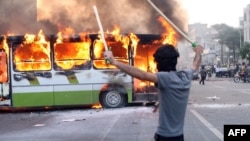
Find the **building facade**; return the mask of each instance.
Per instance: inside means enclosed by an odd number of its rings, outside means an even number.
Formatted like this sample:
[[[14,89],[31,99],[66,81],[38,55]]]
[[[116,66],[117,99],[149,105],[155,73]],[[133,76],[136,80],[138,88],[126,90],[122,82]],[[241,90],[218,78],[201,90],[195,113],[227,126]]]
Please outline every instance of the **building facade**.
[[[218,33],[217,32],[214,28],[210,27],[208,29],[208,25],[206,24],[197,23],[193,24],[190,24],[188,28],[188,36],[198,43],[202,45],[204,48],[204,50],[202,58],[202,64],[205,65],[213,65],[215,64],[219,66],[223,66],[228,63],[229,51],[228,47],[225,45],[223,45],[219,44],[218,39],[215,38]]]
[[[244,11],[243,24],[243,30],[244,38],[244,42],[249,42],[250,44],[250,5],[249,3],[246,7],[245,9],[244,7]]]

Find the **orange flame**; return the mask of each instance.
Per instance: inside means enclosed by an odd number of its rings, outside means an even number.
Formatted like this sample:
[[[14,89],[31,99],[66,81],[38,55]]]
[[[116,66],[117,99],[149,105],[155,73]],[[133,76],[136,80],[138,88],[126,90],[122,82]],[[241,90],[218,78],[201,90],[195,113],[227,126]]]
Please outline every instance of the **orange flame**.
[[[7,55],[8,57],[9,53],[9,48],[7,42],[7,37],[5,36],[4,35],[3,40],[0,45],[0,49],[3,49]]]
[[[113,54],[116,59],[125,63],[128,63],[128,53],[127,55],[129,44],[130,46],[130,42],[132,42],[132,46],[135,50],[139,40],[134,33],[133,35],[132,33],[126,36],[120,34],[120,28],[117,26],[115,26],[113,31],[112,31],[108,34],[106,34],[106,41],[109,47],[111,47]],[[93,46],[94,46],[94,58],[96,59],[94,62],[94,66],[97,68],[115,68],[114,66],[106,63],[102,55],[105,50],[104,47],[103,43],[100,39],[96,39]]]
[[[88,61],[90,60],[90,56],[89,52],[90,48],[90,43],[88,42],[78,42],[76,43],[63,43],[55,44],[54,48],[55,56],[55,63],[60,67],[67,70],[71,69],[75,66],[83,65],[84,64]]]
[[[170,44],[174,46],[178,45],[177,44],[177,41],[178,35],[174,29],[163,17],[159,17],[158,20],[162,25],[165,29],[165,32],[161,35],[162,37],[163,38],[159,41],[154,42],[154,43],[159,44],[159,42],[162,44]]]
[[[99,103],[97,104],[92,105],[92,107],[90,108],[97,109],[101,109],[102,107],[103,106]]]
[[[139,39],[135,34],[131,33],[129,35],[131,42],[131,47],[133,50],[133,54],[134,52],[133,57],[135,57],[136,56],[137,46],[139,42]]]
[[[122,47],[126,49],[127,51],[130,42],[129,37],[130,36],[122,36],[120,33],[120,28],[117,26],[115,26],[113,32],[112,30],[111,34],[116,42],[121,42],[122,43]]]
[[[0,82],[7,82],[8,78],[7,80],[8,77],[7,76],[8,69],[7,71],[7,60],[8,56],[7,58],[8,54],[7,55],[8,51],[8,47],[6,42],[6,38],[5,35],[3,41],[0,45]],[[3,52],[2,50],[3,48]]]
[[[134,61],[135,66],[145,71],[151,72],[154,73],[157,71],[156,64],[154,61],[153,54],[158,47],[162,44],[171,44],[174,46],[178,45],[177,44],[178,35],[177,33],[171,25],[166,21],[165,21],[163,17],[159,17],[159,21],[165,29],[163,34],[161,35],[161,39],[159,40],[154,41],[151,45],[140,45],[136,47],[140,49],[138,51],[137,49],[137,54],[135,57]],[[143,92],[147,92],[147,90],[152,90],[153,87],[154,89],[154,84],[149,82],[142,81],[137,79],[134,79],[135,91]]]
[[[54,50],[55,56],[54,54],[55,62],[56,64],[63,69],[69,70],[76,66],[82,65],[86,63],[90,60],[90,52],[91,40],[86,34],[82,33],[80,34],[81,38],[80,42],[67,42],[69,39],[69,37],[66,32],[63,33],[67,34],[63,37],[64,34],[61,32],[60,31],[57,35],[58,37],[56,41],[56,44],[54,44]],[[74,30],[69,30],[72,31]],[[71,31],[70,34],[72,33]]]
[[[23,43],[17,46],[14,52],[14,62],[16,67],[15,69],[20,71],[24,71],[43,70],[49,70],[51,69],[50,54],[50,45],[48,41],[46,41],[45,37],[42,30],[40,30],[37,36],[32,34],[25,34]]]

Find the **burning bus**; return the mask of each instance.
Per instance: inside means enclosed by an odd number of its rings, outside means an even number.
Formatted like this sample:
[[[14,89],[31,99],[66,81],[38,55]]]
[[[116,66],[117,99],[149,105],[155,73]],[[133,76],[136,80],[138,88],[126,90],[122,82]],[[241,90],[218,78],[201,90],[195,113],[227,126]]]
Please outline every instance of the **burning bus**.
[[[168,22],[161,17],[152,8],[147,1],[105,1],[100,2],[96,1],[70,1],[64,2],[58,1],[40,0],[34,1],[30,0],[20,1],[17,0],[12,2],[7,2],[0,3],[5,7],[1,12],[1,26],[0,30],[1,34],[6,33],[6,35],[0,35],[0,108],[12,107],[16,108],[47,107],[60,107],[90,105],[97,105],[101,104],[102,107],[122,107],[129,103],[138,101],[142,102],[146,101],[151,102],[157,101],[157,92],[154,84],[146,81],[142,81],[132,77],[121,71],[114,66],[106,62],[103,56],[103,51],[107,49],[106,42],[112,51],[116,59],[122,62],[146,71],[152,72],[156,72],[156,66],[152,55],[161,44],[171,43],[176,47],[179,36]],[[178,27],[184,28],[186,24],[185,13],[181,9],[177,1],[156,1],[163,11],[169,18],[174,20]],[[125,33],[121,34],[119,27],[115,27],[115,31],[105,32],[105,42],[97,29],[95,17],[93,11],[90,7],[96,4],[99,8],[100,12],[100,16],[105,29],[109,29],[114,25],[121,25]],[[77,35],[72,28],[78,31]],[[140,34],[129,33],[132,31]],[[33,34],[25,34],[30,31]],[[43,29],[37,33],[38,29]],[[78,33],[84,31],[84,33]]]
[[[92,34],[82,33],[69,35],[61,32],[55,35],[45,35],[41,29],[37,35],[31,34],[26,34],[23,36],[6,36],[0,37],[0,94],[1,102],[0,107],[28,108],[31,107],[58,107],[76,106],[101,104],[103,108],[113,108],[122,107],[129,103],[138,101],[151,102],[157,101],[157,91],[153,83],[139,80],[128,75],[118,69],[114,66],[106,62],[103,55],[105,48],[99,34]],[[121,35],[118,27],[113,32],[105,33],[105,39],[108,45],[111,49],[116,59],[127,64],[134,66],[145,71],[156,72],[156,66],[153,58],[153,54],[158,47],[162,44],[169,43],[177,45],[177,37],[173,29],[169,26],[168,33],[160,35],[148,34],[136,34],[130,33]]]

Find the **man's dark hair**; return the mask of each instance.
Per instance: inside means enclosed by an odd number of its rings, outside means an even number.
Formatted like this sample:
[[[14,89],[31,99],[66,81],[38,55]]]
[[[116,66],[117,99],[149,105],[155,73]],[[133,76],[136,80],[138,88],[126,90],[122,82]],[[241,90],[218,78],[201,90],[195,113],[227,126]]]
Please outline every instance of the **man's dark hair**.
[[[179,56],[179,54],[175,47],[174,46],[169,44],[165,44],[165,45],[160,46],[155,52],[153,56],[154,56],[154,59],[157,65],[157,68],[159,72],[162,71],[168,71],[166,72],[172,71],[176,71],[177,60]]]

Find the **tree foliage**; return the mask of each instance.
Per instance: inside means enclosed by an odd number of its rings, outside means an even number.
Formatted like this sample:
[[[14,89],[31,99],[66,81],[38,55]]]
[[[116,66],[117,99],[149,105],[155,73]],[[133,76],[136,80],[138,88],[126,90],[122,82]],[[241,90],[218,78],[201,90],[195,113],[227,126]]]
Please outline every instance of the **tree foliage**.
[[[240,48],[240,54],[242,59],[244,59],[248,60],[249,63],[250,61],[250,43],[246,42],[245,42],[243,46],[243,47]]]
[[[225,24],[216,24],[212,26],[218,33],[217,37],[215,38],[218,38],[220,43],[223,44],[227,45],[230,49],[232,49],[236,47],[236,48],[240,48],[240,40],[242,40],[243,39],[240,34],[241,30],[237,28],[232,27]]]

